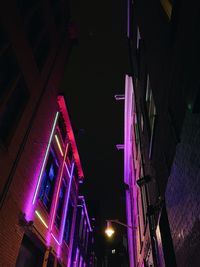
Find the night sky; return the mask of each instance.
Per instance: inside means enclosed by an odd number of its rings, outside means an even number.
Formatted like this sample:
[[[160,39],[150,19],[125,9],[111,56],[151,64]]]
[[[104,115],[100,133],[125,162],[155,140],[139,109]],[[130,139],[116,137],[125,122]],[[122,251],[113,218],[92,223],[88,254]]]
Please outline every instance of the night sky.
[[[105,225],[105,220],[110,218],[125,221],[125,192],[123,184],[123,151],[117,151],[116,144],[123,143],[124,117],[124,101],[115,101],[114,94],[124,94],[125,80],[125,75],[128,71],[128,48],[126,36],[126,2],[122,0],[116,1],[112,0],[96,1],[88,0],[84,1],[78,0],[73,0],[71,3],[71,14],[72,20],[77,25],[79,36],[78,44],[74,46],[66,67],[64,80],[61,88],[65,94],[73,128],[75,133],[78,148],[85,177],[85,181],[81,190],[85,196],[90,217],[96,217],[97,240],[103,239],[103,228]]]

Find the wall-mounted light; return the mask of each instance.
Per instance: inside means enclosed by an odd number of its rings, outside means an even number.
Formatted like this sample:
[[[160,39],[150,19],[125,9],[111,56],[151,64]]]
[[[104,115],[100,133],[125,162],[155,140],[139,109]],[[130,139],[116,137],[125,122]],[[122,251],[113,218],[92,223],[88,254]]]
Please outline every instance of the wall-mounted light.
[[[151,181],[151,177],[148,175],[142,177],[136,181],[137,185],[140,187],[150,182]]]
[[[105,232],[108,237],[111,238],[115,232],[113,226],[112,228],[112,223],[115,223],[123,226],[127,228],[131,228],[132,230],[136,230],[137,228],[136,226],[128,225],[122,222],[121,222],[117,219],[111,219],[113,220],[109,220],[105,221],[107,222],[107,224]]]
[[[112,237],[115,232],[114,228],[112,226],[111,220],[110,222],[108,219],[107,224],[105,231],[105,233],[110,239]]]

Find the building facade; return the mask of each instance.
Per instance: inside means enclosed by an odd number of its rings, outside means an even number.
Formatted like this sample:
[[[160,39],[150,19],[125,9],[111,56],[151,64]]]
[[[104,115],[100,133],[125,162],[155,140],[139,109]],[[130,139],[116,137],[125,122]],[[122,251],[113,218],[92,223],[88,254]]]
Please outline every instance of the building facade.
[[[76,267],[80,266],[85,267],[95,266],[95,265],[94,242],[93,229],[92,229],[85,201],[85,199],[83,196],[79,196],[78,199],[77,213],[76,220],[76,225],[75,230],[73,247],[72,256],[71,267]]]
[[[77,207],[79,181],[83,179],[83,172],[64,96],[60,94],[60,86],[68,56],[76,37],[76,33],[70,23],[70,13],[68,1],[20,1],[9,0],[0,4],[0,73],[0,162],[1,168],[0,191],[0,266],[8,267],[19,266],[70,266]]]
[[[152,2],[140,1],[128,2],[128,16],[127,33],[130,56],[130,72],[125,79],[125,86],[124,167],[124,180],[126,187],[127,224],[133,227],[128,229],[128,235],[130,266],[183,267],[189,266],[198,267],[200,262],[197,253],[199,249],[199,154],[198,149],[200,141],[199,134],[199,65],[200,53],[199,48],[200,40],[197,27],[200,21],[196,10],[199,10],[199,3],[195,0],[189,8],[185,1],[172,1],[165,0]]]

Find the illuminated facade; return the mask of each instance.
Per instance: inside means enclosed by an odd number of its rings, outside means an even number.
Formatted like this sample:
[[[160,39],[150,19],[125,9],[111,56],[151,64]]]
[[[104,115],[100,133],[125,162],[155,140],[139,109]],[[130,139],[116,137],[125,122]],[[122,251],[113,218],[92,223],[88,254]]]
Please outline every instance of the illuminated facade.
[[[72,256],[71,267],[76,267],[81,266],[86,267],[95,266],[93,261],[95,260],[93,258],[94,254],[93,247],[92,245],[94,241],[93,236],[93,230],[91,227],[90,220],[88,216],[87,208],[85,202],[85,200],[83,196],[79,196],[78,201],[76,220],[76,224],[74,238],[73,249]]]
[[[199,265],[198,251],[200,247],[199,236],[199,149],[200,140],[199,129],[200,115],[199,117],[200,97],[199,87],[195,86],[199,83],[199,39],[195,30],[190,32],[190,40],[185,41],[187,27],[195,29],[196,21],[200,21],[195,11],[199,6],[198,2],[189,9],[183,2],[165,1],[148,2],[143,1],[136,2],[128,1],[127,35],[130,55],[130,75],[126,75],[125,82],[125,96],[120,98],[125,99],[124,121],[124,181],[126,185],[126,196],[127,224],[134,228],[128,228],[128,238],[130,267],[185,267],[189,266],[194,267]],[[188,17],[185,19],[186,12]]]
[[[0,31],[1,35],[0,58],[1,75],[0,80],[1,85],[0,102],[0,163],[1,167],[0,196],[0,266],[43,266],[70,266],[75,226],[79,183],[84,177],[79,156],[64,97],[60,92],[60,85],[62,80],[67,59],[76,34],[70,26],[69,8],[67,1],[25,1],[10,1],[0,4],[1,20]]]

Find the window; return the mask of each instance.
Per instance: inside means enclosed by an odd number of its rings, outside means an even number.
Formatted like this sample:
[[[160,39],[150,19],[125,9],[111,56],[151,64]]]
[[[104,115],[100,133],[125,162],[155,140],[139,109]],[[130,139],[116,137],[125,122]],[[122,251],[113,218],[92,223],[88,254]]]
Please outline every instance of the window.
[[[59,228],[61,223],[62,215],[63,208],[65,196],[66,190],[66,183],[64,179],[64,177],[60,188],[58,203],[57,209],[56,216],[55,220],[56,224],[58,227]]]
[[[52,11],[54,16],[55,23],[57,28],[60,28],[63,24],[64,26],[64,19],[65,17],[63,13],[63,9],[61,1],[54,0],[50,0],[50,3],[52,7]]]
[[[39,70],[41,71],[46,61],[47,57],[49,53],[50,47],[50,41],[47,35],[47,33],[45,33],[43,34],[38,46],[37,47],[34,53],[36,62],[37,65]]]
[[[30,266],[28,267],[42,266],[43,262],[45,248],[38,239],[36,243],[32,240],[26,235],[24,235],[21,244],[15,267],[21,267]]]
[[[70,239],[70,236],[72,224],[73,216],[74,207],[73,206],[72,201],[73,200],[69,199],[68,209],[66,221],[65,226],[64,235],[64,239],[69,246]]]
[[[81,239],[83,227],[83,219],[84,219],[83,215],[83,211],[81,211],[81,217],[79,227],[79,238]]]
[[[58,119],[58,124],[59,128],[63,141],[64,143],[67,135],[66,130],[66,126],[61,112],[60,115]]]
[[[150,84],[149,75],[147,77],[146,95],[145,100],[146,108],[149,124],[149,131],[150,139],[149,154],[149,158],[151,158],[152,150],[153,140],[154,130],[155,124],[156,110],[155,104],[152,91]]]
[[[0,108],[0,139],[3,144],[8,144],[13,134],[16,127],[16,125],[20,118],[24,110],[25,106],[29,97],[29,94],[27,89],[23,78],[21,78],[12,86],[15,88],[9,88],[11,92],[4,103]],[[9,93],[8,91],[5,93]]]
[[[15,81],[20,72],[18,65],[12,50],[11,46],[9,46],[3,54],[0,58],[0,99],[5,96],[11,91],[13,82]],[[6,45],[5,40],[0,40],[2,41],[1,46],[3,47],[2,50]],[[1,35],[1,31],[0,33]]]
[[[34,47],[41,35],[43,30],[44,30],[44,22],[41,18],[39,11],[36,11],[33,15],[27,27],[27,37],[30,44],[33,49]]]
[[[27,16],[31,10],[34,10],[35,5],[40,2],[38,1],[40,0],[28,0],[30,1],[24,0],[17,0],[17,5],[20,11],[20,13],[23,18]]]
[[[49,156],[44,173],[43,172],[42,182],[39,195],[39,196],[40,199],[49,213],[50,210],[53,197],[54,189],[57,176],[58,172],[59,165],[57,160],[55,154],[51,148],[51,150]]]

